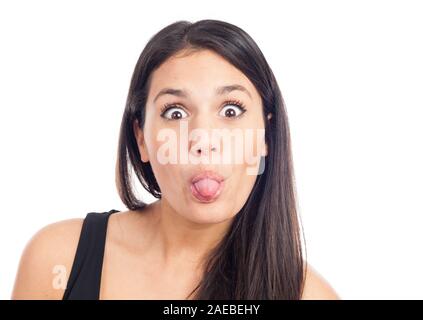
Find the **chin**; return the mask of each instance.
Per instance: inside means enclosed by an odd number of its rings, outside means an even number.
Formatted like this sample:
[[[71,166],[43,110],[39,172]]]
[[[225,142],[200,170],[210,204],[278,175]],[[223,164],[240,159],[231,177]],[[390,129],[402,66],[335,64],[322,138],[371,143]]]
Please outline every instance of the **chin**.
[[[216,224],[224,222],[233,217],[233,215],[229,213],[224,207],[219,205],[211,206],[208,203],[207,205],[196,203],[190,205],[186,215],[185,216],[186,218],[195,223],[204,224]]]

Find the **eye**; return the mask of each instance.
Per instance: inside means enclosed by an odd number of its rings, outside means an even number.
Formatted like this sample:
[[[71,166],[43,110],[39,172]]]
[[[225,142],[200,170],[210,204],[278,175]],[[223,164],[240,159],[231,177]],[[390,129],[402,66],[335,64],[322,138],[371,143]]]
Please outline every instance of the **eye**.
[[[188,115],[183,109],[174,105],[169,105],[171,106],[165,105],[160,115],[162,117],[168,120],[177,120],[183,118],[183,117]]]
[[[238,101],[225,101],[224,106],[219,114],[224,116],[228,118],[237,117],[241,116],[246,110],[242,103]]]
[[[241,101],[235,100],[232,100],[223,102],[223,107],[219,113],[221,116],[228,118],[235,118],[239,117],[246,112],[246,108],[244,106]],[[162,108],[160,116],[168,120],[177,120],[188,116],[187,112],[182,108],[175,104],[167,104]]]

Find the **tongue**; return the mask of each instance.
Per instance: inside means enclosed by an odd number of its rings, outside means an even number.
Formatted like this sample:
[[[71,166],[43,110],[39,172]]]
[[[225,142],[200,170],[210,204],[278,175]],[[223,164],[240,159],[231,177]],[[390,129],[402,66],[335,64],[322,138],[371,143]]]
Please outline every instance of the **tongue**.
[[[215,195],[220,185],[220,183],[212,179],[207,179],[207,178],[200,180],[193,184],[195,188],[201,196],[206,197],[211,197]]]

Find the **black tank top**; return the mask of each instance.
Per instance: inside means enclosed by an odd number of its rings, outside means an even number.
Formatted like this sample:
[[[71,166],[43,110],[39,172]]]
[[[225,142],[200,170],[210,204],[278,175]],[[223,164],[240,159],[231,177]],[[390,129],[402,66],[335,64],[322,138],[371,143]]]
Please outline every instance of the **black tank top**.
[[[84,219],[74,260],[65,291],[63,296],[63,300],[99,300],[102,268],[108,220],[111,214],[112,214],[120,211],[113,209],[104,213],[92,212],[88,213]]]

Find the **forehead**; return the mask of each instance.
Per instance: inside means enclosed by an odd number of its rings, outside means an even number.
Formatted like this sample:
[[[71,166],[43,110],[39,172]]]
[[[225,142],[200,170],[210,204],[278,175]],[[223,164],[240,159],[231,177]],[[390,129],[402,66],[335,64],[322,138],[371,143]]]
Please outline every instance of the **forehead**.
[[[238,69],[218,54],[210,50],[202,50],[197,52],[192,52],[187,55],[183,52],[169,58],[157,69],[152,74],[150,89],[150,95],[156,95],[162,88],[169,87],[184,88],[193,93],[197,93],[214,95],[215,88],[225,85],[232,84],[238,84],[245,87],[251,93],[253,100],[258,99],[259,95],[251,81]]]

